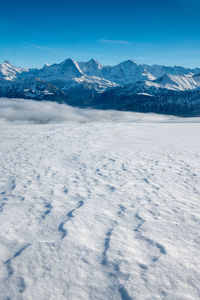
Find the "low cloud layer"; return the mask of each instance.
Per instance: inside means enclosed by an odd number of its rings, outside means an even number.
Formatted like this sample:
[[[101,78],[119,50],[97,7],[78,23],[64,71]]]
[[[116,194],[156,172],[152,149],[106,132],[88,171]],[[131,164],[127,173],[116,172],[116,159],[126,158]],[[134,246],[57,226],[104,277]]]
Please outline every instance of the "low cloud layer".
[[[106,122],[143,122],[141,123],[151,122],[155,123],[160,122],[200,122],[200,118],[184,119],[168,116],[159,115],[153,114],[148,114],[128,112],[124,112],[108,110],[106,111],[101,110],[85,109],[74,108],[64,104],[60,104],[53,102],[28,100],[20,99],[12,99],[0,98],[0,125],[9,124],[50,124],[65,123],[69,122],[73,123]]]

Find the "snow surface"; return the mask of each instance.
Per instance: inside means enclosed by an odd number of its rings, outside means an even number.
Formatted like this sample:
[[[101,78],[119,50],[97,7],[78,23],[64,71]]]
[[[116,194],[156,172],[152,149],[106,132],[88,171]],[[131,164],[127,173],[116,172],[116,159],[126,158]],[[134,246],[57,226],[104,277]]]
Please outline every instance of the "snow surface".
[[[24,300],[47,299],[71,300],[84,299],[106,300],[161,299],[176,299],[187,300],[200,298],[199,225],[200,171],[200,124],[196,123],[199,119],[177,119],[164,116],[146,115],[132,113],[132,120],[126,118],[126,112],[116,112],[118,119],[109,112],[83,111],[66,107],[65,113],[79,115],[80,119],[74,117],[63,120],[64,124],[23,124],[19,125],[12,123],[17,118],[17,108],[19,115],[27,115],[27,122],[33,122],[22,100],[18,101],[19,107],[14,101],[4,112],[4,119],[0,128],[0,233],[0,299]],[[32,111],[35,103],[42,119],[42,105],[47,105],[46,113],[50,112],[49,103],[26,101]],[[12,120],[8,118],[15,111]],[[65,110],[61,104],[60,112]]]
[[[12,66],[9,61],[5,61],[1,64],[0,65],[0,78],[3,78],[7,80],[12,80],[17,78],[17,75],[23,72],[27,72],[29,70],[27,69],[26,69],[18,67]]]

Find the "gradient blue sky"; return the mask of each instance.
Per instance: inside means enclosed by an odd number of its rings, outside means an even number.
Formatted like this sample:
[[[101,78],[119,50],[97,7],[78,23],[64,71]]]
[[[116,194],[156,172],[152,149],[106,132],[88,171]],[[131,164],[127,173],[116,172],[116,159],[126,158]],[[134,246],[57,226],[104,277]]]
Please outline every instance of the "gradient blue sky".
[[[135,59],[137,62],[151,64],[180,65],[193,67],[200,66],[200,0],[106,0],[81,1],[77,0],[72,1],[62,0],[0,0],[0,63],[8,58],[13,64],[28,67],[39,67],[46,63],[60,62],[69,57],[79,61],[84,61],[94,57],[103,64],[115,64],[129,58]]]

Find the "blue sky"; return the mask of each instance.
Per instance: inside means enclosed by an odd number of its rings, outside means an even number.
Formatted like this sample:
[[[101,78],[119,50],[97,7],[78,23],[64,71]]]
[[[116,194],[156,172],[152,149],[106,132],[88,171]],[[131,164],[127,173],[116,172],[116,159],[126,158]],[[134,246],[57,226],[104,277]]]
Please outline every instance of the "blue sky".
[[[126,59],[131,58],[140,63],[190,66],[191,67],[200,66],[200,0],[106,0],[81,1],[77,0],[72,1],[62,0],[1,0],[0,5],[0,63],[8,58],[13,64],[28,67],[39,67],[46,63],[60,62],[69,57],[79,61],[84,61],[94,58],[104,64],[115,64]]]

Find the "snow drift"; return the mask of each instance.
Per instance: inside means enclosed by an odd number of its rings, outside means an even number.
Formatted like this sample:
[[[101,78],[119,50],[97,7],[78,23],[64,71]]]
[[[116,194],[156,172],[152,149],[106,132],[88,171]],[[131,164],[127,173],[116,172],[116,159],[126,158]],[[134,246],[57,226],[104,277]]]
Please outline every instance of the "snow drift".
[[[64,124],[30,125],[8,125],[0,127],[0,233],[0,299],[31,300],[45,299],[74,300],[148,300],[195,300],[200,299],[200,286],[199,233],[200,224],[199,205],[200,193],[199,124],[149,123],[92,122],[88,123],[68,123]],[[89,121],[98,119],[94,112],[88,111],[72,110],[64,106],[60,106],[58,115],[73,112],[73,120],[80,118]],[[28,102],[30,106],[28,111],[30,119],[32,109],[33,115],[37,115],[36,108],[40,108],[38,115],[45,115],[45,106]],[[114,120],[112,112],[104,112],[99,119]],[[20,106],[15,106],[15,112],[23,108],[24,119],[27,111],[22,101]],[[46,111],[50,116],[57,107],[47,105]]]

